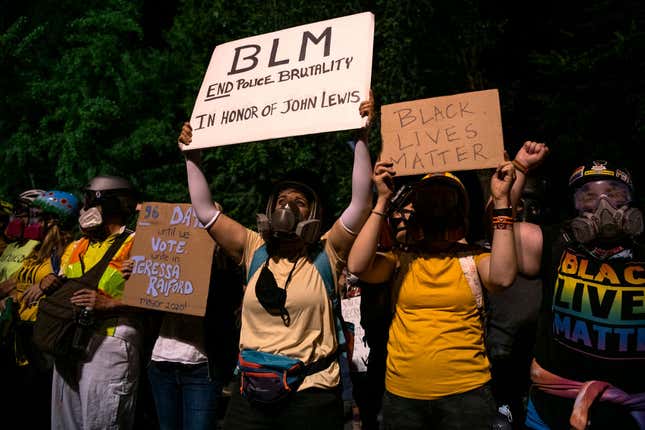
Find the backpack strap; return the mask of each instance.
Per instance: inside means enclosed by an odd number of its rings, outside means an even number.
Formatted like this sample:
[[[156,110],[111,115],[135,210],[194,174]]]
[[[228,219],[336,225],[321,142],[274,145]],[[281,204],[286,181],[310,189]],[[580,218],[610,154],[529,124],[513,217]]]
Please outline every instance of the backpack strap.
[[[268,258],[268,253],[266,248],[266,244],[261,245],[254,253],[247,275],[246,281],[248,285],[248,283],[254,274],[259,268]]]
[[[336,330],[338,345],[342,354],[346,355],[346,340],[343,329],[343,324],[341,318],[342,313],[340,308],[341,304],[334,283],[332,269],[326,251],[323,249],[316,257],[314,260],[314,264],[323,280],[328,296],[331,299],[334,316],[334,322]]]

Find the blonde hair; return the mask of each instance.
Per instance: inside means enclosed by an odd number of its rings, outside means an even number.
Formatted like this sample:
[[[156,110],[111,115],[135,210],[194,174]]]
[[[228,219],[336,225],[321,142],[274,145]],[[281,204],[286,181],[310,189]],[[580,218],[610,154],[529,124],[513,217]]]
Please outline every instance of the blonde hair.
[[[62,255],[67,245],[72,241],[73,237],[71,232],[61,229],[58,222],[54,222],[47,230],[45,237],[35,250],[30,255],[27,259],[39,264],[40,264],[52,257],[59,259]]]

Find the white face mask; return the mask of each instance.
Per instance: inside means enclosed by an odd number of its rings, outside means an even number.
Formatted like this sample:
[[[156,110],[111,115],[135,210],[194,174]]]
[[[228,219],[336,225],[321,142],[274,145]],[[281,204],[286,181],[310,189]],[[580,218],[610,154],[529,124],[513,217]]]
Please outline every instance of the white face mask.
[[[85,230],[89,230],[95,228],[103,224],[102,214],[99,207],[92,207],[87,210],[83,209],[80,210],[79,223],[81,229]]]

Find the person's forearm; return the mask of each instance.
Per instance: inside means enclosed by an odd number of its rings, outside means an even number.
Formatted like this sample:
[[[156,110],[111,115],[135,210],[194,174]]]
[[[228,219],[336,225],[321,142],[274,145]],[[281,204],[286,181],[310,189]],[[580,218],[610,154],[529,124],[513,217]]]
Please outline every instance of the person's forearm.
[[[489,275],[489,280],[490,286],[494,289],[509,287],[515,280],[517,273],[517,260],[514,240],[513,221],[512,216],[505,215],[496,220],[495,210],[504,210],[508,207],[510,196],[494,201],[493,232],[491,247],[491,251]]]
[[[352,247],[348,260],[348,270],[352,273],[359,275],[370,270],[372,266],[377,249],[379,239],[387,208],[387,199],[380,196],[374,208],[370,213],[368,218],[357,237]]]
[[[213,220],[221,213],[214,207],[212,196],[206,179],[200,167],[197,162],[187,157],[186,164],[188,184],[191,203],[200,222],[205,225],[212,224]]]
[[[359,140],[356,144],[354,152],[354,158],[352,174],[352,198],[349,205],[341,216],[341,220],[344,226],[351,232],[357,233],[361,228],[367,217],[371,206],[372,198],[372,166],[369,152],[365,141]]]

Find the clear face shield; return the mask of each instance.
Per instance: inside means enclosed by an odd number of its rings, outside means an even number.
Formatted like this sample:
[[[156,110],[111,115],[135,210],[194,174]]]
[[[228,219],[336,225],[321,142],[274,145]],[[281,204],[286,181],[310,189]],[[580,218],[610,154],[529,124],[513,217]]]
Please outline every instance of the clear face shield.
[[[632,194],[630,188],[622,182],[613,179],[600,180],[587,182],[574,192],[574,205],[580,215],[572,220],[571,226],[574,237],[581,243],[588,243],[595,239],[610,241],[614,239],[619,239],[625,236],[634,237],[642,233],[643,229],[643,221],[642,212],[638,209],[630,207],[632,200]]]

